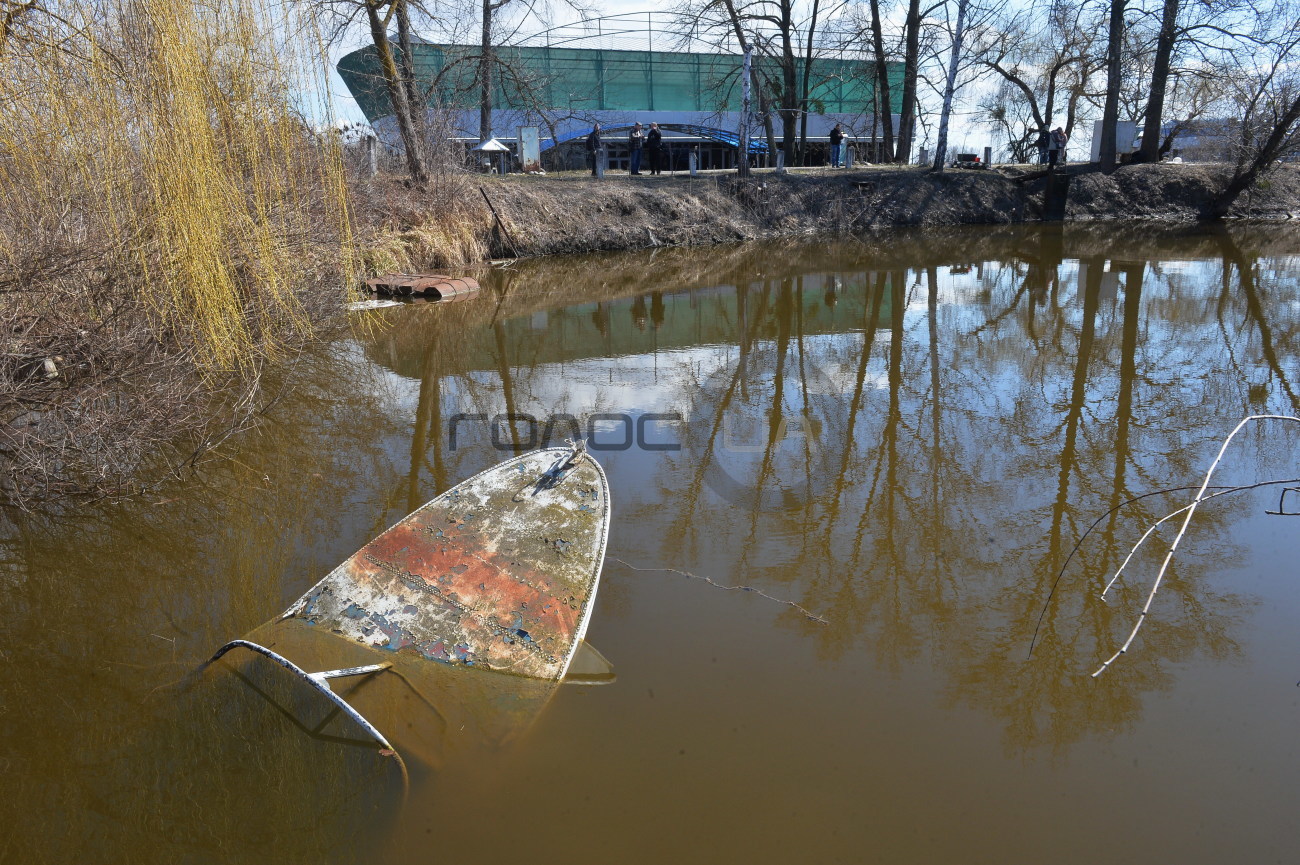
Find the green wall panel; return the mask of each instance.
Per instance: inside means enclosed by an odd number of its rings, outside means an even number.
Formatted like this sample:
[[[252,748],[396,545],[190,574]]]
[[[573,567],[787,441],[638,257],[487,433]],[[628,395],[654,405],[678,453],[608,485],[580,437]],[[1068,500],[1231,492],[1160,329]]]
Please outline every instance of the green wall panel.
[[[622,111],[734,111],[740,109],[740,57],[733,55],[538,47],[498,48],[501,60],[513,73],[498,77],[495,100],[497,108],[525,108],[540,102],[546,109],[579,112],[597,110]],[[470,110],[478,104],[476,47],[417,44],[413,60],[421,90],[434,90],[444,104]],[[862,60],[814,59],[811,74],[815,114],[859,114],[870,112],[873,68]],[[370,121],[392,113],[373,46],[345,55],[337,69]],[[901,111],[902,63],[889,63],[892,112]]]

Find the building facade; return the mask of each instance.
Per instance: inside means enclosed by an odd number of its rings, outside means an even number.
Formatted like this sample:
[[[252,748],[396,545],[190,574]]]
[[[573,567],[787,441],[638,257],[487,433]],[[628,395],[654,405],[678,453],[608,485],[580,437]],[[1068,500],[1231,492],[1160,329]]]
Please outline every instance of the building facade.
[[[542,148],[551,161],[573,162],[573,155],[597,121],[606,129],[612,168],[625,159],[625,130],[635,123],[659,122],[670,152],[697,149],[702,167],[731,167],[735,163],[740,119],[742,58],[737,54],[543,45],[498,47],[491,131],[500,141],[514,142],[519,125],[537,126],[541,130]],[[861,58],[817,57],[808,65],[809,109],[806,135],[811,155],[824,154],[829,131],[838,121],[858,147],[859,159],[867,157],[882,124],[875,103],[875,66]],[[429,95],[429,105],[450,117],[451,135],[471,145],[479,143],[478,46],[416,42],[412,58],[418,90]],[[373,45],[343,56],[338,65],[339,73],[366,116],[386,143],[398,144],[387,92]],[[890,63],[891,112],[896,120],[900,110],[902,63]],[[764,159],[768,148],[761,122],[751,121],[751,152]],[[772,105],[772,120],[779,149],[783,129]],[[800,60],[797,89],[802,92],[804,64]],[[751,116],[758,113],[758,101],[751,98]]]

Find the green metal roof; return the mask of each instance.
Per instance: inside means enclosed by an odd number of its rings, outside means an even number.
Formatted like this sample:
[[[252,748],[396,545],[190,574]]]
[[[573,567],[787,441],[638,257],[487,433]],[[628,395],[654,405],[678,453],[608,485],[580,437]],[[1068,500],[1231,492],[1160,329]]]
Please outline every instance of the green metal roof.
[[[586,111],[739,111],[741,59],[738,55],[521,46],[497,48],[499,57],[514,73],[508,82],[498,81],[495,103],[497,108],[516,109],[540,106],[553,110]],[[445,106],[467,109],[478,105],[476,46],[419,44],[413,46],[414,66],[421,91],[433,91]],[[871,112],[874,67],[865,61],[834,58],[817,58],[813,60],[811,97],[814,114],[863,114]],[[345,55],[338,63],[339,73],[371,122],[392,113],[373,45]],[[903,64],[888,63],[891,92],[891,113],[900,113]],[[771,59],[759,58],[755,63],[771,63]]]

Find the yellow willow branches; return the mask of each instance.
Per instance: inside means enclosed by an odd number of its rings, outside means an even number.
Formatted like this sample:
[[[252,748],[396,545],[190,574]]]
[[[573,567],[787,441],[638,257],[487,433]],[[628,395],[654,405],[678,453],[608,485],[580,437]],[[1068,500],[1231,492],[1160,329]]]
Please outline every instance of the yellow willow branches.
[[[0,57],[0,289],[84,294],[87,284],[127,284],[154,324],[159,340],[190,352],[207,370],[245,368],[261,354],[275,350],[277,334],[308,327],[295,292],[314,270],[352,271],[345,178],[335,136],[317,134],[303,118],[303,93],[323,93],[324,55],[310,23],[294,17],[288,7],[255,0],[109,0],[60,6],[56,15],[40,2],[22,14],[23,30],[11,29]],[[72,257],[85,265],[70,272],[61,264]]]

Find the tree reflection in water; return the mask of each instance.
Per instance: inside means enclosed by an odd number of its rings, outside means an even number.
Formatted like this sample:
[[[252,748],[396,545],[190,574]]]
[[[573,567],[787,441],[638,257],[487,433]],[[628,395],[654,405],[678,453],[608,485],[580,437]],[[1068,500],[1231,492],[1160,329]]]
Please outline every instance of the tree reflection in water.
[[[438,413],[530,414],[542,423],[553,413],[681,411],[684,449],[679,454],[633,453],[608,456],[615,469],[635,462],[659,495],[625,519],[655,527],[654,563],[688,568],[704,548],[730,550],[729,576],[760,583],[831,619],[824,629],[791,613],[782,626],[813,641],[829,662],[863,646],[891,671],[925,654],[948,672],[950,695],[1003,717],[1009,745],[1066,744],[1091,731],[1120,729],[1137,715],[1142,693],[1168,685],[1167,667],[1195,656],[1227,657],[1238,651],[1229,628],[1243,601],[1208,588],[1203,577],[1239,555],[1232,528],[1248,507],[1224,502],[1198,521],[1199,553],[1179,562],[1144,658],[1101,688],[1080,688],[1077,680],[1122,628],[1136,595],[1107,606],[1095,594],[1142,528],[1177,501],[1160,497],[1117,508],[1135,495],[1195,478],[1202,455],[1227,422],[1259,400],[1262,374],[1268,402],[1295,403],[1276,344],[1295,345],[1293,316],[1272,322],[1298,292],[1295,279],[1274,268],[1265,288],[1228,233],[1168,232],[1154,261],[1147,244],[1108,232],[1050,226],[1002,232],[953,232],[942,240],[804,248],[788,257],[770,250],[683,251],[603,260],[599,266],[524,265],[511,275],[510,296],[487,332],[430,309],[401,319],[371,355],[409,356],[400,343],[441,344],[453,330],[458,337],[437,368],[446,402]],[[1076,540],[1096,516],[1112,512],[1074,558],[1057,594],[1049,591]],[[436,462],[488,461],[483,434],[470,447],[436,455]],[[1242,464],[1263,460],[1281,444],[1261,440]],[[1031,662],[1025,654],[1042,612],[1041,637]]]
[[[960,851],[918,846],[910,833],[930,824],[935,800],[918,780],[916,814],[899,804],[918,761],[958,736],[956,718],[994,719],[1008,753],[1063,752],[1140,728],[1154,698],[1243,656],[1261,612],[1231,578],[1253,571],[1254,544],[1286,542],[1272,490],[1215,498],[1199,511],[1133,655],[1095,682],[1087,676],[1128,633],[1159,554],[1143,551],[1108,604],[1096,596],[1147,524],[1187,502],[1187,493],[1133,497],[1198,481],[1224,434],[1245,414],[1298,412],[1294,359],[1300,346],[1299,236],[1288,228],[1127,230],[1060,226],[950,230],[808,246],[770,244],[530,262],[485,275],[483,297],[454,305],[412,304],[365,314],[370,324],[300,360],[266,424],[192,477],[150,489],[142,501],[51,516],[12,515],[5,524],[1,581],[12,626],[0,640],[6,671],[0,761],[18,794],[0,801],[0,821],[47,840],[47,860],[219,861],[223,849],[290,860],[345,858],[335,851],[393,824],[366,815],[392,793],[384,768],[313,742],[262,753],[240,742],[185,748],[218,714],[249,738],[259,729],[228,687],[180,708],[147,697],[220,644],[266,620],[336,563],[421,502],[525,445],[556,443],[598,413],[681,415],[641,425],[654,449],[599,450],[614,492],[611,554],[639,567],[669,567],[755,587],[826,617],[824,626],[788,606],[608,566],[591,635],[620,670],[619,684],[582,703],[532,742],[533,776],[580,803],[588,770],[635,799],[624,822],[597,797],[589,805],[621,837],[653,807],[686,821],[706,812],[749,855],[775,849],[775,834],[739,804],[774,772],[819,805],[799,843],[822,843],[823,859],[860,853],[869,830],[958,861]],[[442,846],[569,836],[567,820],[536,808],[487,765],[448,780],[475,808],[448,808],[442,780],[414,779],[415,796],[430,800],[399,821],[414,852],[436,826]],[[1272,429],[1246,433],[1223,469],[1224,484],[1292,476],[1297,432]],[[250,758],[259,772],[308,793],[217,815],[250,777]],[[133,841],[157,828],[201,825],[196,839],[171,838],[144,852]],[[644,683],[675,661],[679,706]],[[205,815],[186,800],[198,771],[216,787]],[[899,827],[843,818],[861,799]],[[329,834],[294,834],[313,813],[338,816]],[[947,715],[916,696],[907,687],[939,689]],[[625,429],[607,417],[597,439],[619,440]],[[697,744],[716,763],[687,763]],[[895,734],[887,743],[870,741],[862,729]],[[902,702],[877,708],[874,688]],[[1138,829],[1109,848],[1144,842]],[[316,781],[307,760],[330,760]],[[656,748],[683,758],[674,770]],[[878,769],[881,790],[861,780]]]

